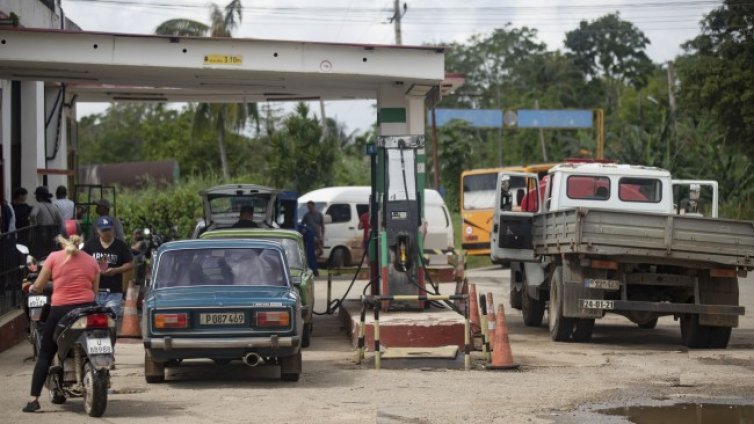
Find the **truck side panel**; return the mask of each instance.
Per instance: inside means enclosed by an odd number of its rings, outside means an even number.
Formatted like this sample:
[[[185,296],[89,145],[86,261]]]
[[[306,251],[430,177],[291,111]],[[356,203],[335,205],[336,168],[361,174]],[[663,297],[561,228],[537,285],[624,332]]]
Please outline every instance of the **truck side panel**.
[[[734,266],[749,267],[754,266],[754,224],[750,222],[659,214],[598,210],[575,209],[542,214],[534,218],[534,241],[537,254],[579,253],[610,256],[614,255],[659,258]]]

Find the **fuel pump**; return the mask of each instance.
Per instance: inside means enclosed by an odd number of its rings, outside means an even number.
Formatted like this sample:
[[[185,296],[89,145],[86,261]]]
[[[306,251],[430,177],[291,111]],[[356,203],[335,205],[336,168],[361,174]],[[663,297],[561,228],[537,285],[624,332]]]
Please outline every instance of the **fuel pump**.
[[[373,157],[372,188],[372,212],[377,211],[377,226],[372,228],[372,240],[376,242],[375,249],[369,249],[373,254],[371,263],[379,268],[379,295],[421,295],[426,294],[423,269],[420,255],[423,250],[422,227],[423,184],[423,163],[417,164],[418,159],[424,154],[424,138],[420,136],[392,136],[380,138],[372,153]],[[424,302],[420,301],[393,302],[382,304],[382,309],[401,310],[416,310],[424,308]]]

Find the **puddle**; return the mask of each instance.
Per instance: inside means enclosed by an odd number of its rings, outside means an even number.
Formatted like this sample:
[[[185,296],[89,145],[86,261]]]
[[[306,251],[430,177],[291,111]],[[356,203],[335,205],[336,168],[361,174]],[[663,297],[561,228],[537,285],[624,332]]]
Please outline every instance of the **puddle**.
[[[652,423],[675,424],[733,424],[754,423],[754,405],[739,405],[708,403],[684,403],[679,404],[660,406],[633,406],[599,410],[601,414],[624,417],[633,423],[639,424]]]

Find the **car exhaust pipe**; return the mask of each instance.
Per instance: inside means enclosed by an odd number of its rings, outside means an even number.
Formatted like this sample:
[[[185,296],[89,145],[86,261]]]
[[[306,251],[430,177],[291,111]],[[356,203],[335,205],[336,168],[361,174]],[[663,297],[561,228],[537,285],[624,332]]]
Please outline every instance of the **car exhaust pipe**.
[[[263,363],[264,363],[264,359],[259,355],[256,353],[252,352],[247,354],[243,357],[243,362],[247,365],[251,367],[255,367]]]

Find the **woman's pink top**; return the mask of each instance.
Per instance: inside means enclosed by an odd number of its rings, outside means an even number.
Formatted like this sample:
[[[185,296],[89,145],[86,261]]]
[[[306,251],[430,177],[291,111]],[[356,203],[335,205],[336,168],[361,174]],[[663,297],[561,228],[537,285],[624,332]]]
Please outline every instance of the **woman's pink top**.
[[[51,269],[51,278],[53,282],[52,306],[63,306],[94,302],[93,281],[100,271],[96,260],[86,252],[80,251],[75,255],[70,256],[66,262],[66,252],[62,250],[53,252],[45,259],[44,267]]]

